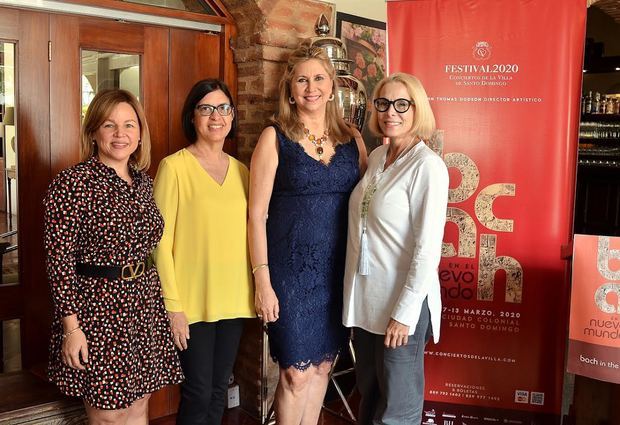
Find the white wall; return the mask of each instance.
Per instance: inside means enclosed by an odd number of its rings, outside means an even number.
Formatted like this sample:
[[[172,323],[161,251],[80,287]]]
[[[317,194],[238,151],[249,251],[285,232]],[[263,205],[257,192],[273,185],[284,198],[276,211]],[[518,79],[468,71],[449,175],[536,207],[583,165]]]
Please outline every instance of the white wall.
[[[341,12],[362,17],[379,21],[386,22],[387,18],[387,11],[386,0],[322,0],[328,3],[335,4],[337,12]]]

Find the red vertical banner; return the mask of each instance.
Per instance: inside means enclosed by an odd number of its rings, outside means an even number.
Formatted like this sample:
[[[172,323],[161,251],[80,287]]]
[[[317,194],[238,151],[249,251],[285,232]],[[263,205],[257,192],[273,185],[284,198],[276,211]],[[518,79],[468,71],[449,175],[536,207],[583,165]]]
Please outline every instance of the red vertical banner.
[[[416,75],[426,88],[436,117],[439,131],[438,148],[449,168],[451,184],[442,258],[439,273],[442,289],[443,312],[440,344],[427,346],[425,423],[452,425],[462,423],[559,423],[567,330],[568,292],[567,265],[559,253],[571,236],[586,8],[585,0],[412,0],[388,2],[389,73],[401,71]]]
[[[614,237],[583,235],[575,235],[572,274],[569,340],[567,367],[569,372],[604,381],[620,384],[620,237]]]

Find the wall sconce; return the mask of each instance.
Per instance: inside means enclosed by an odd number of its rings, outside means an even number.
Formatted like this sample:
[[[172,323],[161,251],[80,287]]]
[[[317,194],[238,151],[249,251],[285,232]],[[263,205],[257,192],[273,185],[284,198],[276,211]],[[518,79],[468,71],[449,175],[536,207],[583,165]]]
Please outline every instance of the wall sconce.
[[[12,106],[7,106],[5,110],[5,116],[4,114],[3,124],[6,125],[11,125],[11,126],[15,125],[14,116],[14,107]]]
[[[14,110],[14,106],[7,106],[5,109],[5,113],[3,119],[4,129],[4,133],[3,135],[6,141],[6,126],[14,126],[15,124]],[[10,145],[12,149],[14,153],[15,151],[15,139],[14,135],[11,139],[10,144]]]

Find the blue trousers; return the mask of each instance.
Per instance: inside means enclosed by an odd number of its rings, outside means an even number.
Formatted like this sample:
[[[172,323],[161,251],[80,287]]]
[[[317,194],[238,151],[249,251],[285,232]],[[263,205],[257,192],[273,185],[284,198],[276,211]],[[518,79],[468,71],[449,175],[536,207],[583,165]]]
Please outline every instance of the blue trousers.
[[[378,335],[354,327],[353,342],[356,358],[356,381],[361,397],[358,419],[358,425],[420,425],[424,399],[424,348],[431,335],[430,316],[427,302],[425,299],[415,333],[409,336],[407,345],[394,348],[385,348],[384,343],[385,335]]]

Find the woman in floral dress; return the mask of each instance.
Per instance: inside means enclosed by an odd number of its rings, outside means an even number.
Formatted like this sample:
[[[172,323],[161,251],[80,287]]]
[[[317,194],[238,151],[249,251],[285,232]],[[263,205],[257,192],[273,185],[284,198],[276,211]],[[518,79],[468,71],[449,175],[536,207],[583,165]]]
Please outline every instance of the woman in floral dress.
[[[82,128],[81,147],[82,162],[61,172],[51,184],[45,200],[45,245],[47,257],[47,270],[54,303],[54,315],[50,353],[49,376],[64,394],[83,398],[90,423],[147,424],[148,399],[151,393],[167,385],[180,382],[183,378],[162,300],[159,277],[149,256],[161,237],[164,223],[152,197],[152,180],[145,172],[150,162],[150,137],[143,110],[135,97],[124,90],[107,90],[96,95],[87,111]]]

